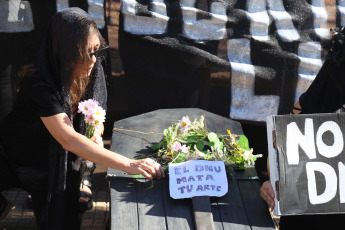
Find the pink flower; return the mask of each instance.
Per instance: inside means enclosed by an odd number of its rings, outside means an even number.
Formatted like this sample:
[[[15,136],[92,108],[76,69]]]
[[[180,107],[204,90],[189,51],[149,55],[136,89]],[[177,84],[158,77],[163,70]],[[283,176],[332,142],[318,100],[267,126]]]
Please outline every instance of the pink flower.
[[[181,143],[177,142],[176,141],[173,145],[173,150],[177,152],[182,148]]]
[[[188,147],[185,145],[181,145],[181,143],[177,142],[176,141],[173,145],[173,150],[177,152],[180,150],[184,153],[188,153],[189,151],[188,152]]]
[[[88,116],[88,115],[93,113],[93,112],[96,108],[98,106],[98,102],[97,101],[92,99],[88,99],[88,100],[83,101],[79,103],[78,108],[78,113],[82,113],[86,116]]]
[[[86,130],[86,134],[85,135],[89,138],[91,138],[94,134],[96,126],[98,126],[102,124],[105,120],[105,110],[101,108],[98,104],[99,104],[96,100],[92,99],[88,99],[79,103],[78,108],[78,113],[82,113],[85,117]]]
[[[188,150],[188,147],[185,145],[184,144],[181,148],[181,151],[186,154],[186,153],[190,152]]]
[[[182,124],[181,129],[181,131],[186,132],[188,131],[188,127],[191,123],[188,117],[184,116],[180,122]]]
[[[95,120],[95,117],[91,115],[87,116],[85,118],[86,123],[91,124],[93,124]]]

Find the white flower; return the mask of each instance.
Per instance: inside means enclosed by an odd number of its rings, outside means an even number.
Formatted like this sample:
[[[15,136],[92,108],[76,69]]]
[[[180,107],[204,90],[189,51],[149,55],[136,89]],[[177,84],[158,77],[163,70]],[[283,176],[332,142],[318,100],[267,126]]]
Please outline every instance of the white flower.
[[[105,120],[105,110],[103,109],[99,106],[97,106],[94,110],[94,116],[93,114],[94,119],[94,123],[96,126],[102,124]]]
[[[251,152],[247,150],[246,149],[243,156],[246,161],[248,160],[251,155]]]

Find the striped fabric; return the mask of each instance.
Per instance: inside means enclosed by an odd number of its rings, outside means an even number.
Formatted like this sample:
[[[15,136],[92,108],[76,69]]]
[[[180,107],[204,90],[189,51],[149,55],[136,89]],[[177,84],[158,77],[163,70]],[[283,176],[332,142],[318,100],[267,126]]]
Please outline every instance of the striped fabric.
[[[243,0],[239,1],[229,0],[214,0],[210,1],[196,0],[165,1],[161,0],[140,1],[132,0],[123,0],[121,10],[123,17],[123,30],[142,39],[157,43],[157,46],[168,46],[204,57],[212,63],[212,73],[223,72],[221,66],[230,66],[231,77],[229,118],[259,122],[263,122],[267,116],[288,113],[301,94],[308,88],[323,64],[326,52],[321,47],[322,41],[330,39],[330,29],[343,24],[345,19],[345,0]],[[215,41],[218,45],[216,49],[211,47]]]

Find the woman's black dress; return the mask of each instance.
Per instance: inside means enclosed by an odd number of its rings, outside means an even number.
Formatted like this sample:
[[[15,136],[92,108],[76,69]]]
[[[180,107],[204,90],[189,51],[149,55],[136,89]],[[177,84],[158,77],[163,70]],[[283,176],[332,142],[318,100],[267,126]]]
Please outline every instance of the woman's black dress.
[[[40,229],[80,229],[80,224],[78,212],[79,187],[81,178],[80,172],[72,169],[72,161],[76,160],[76,155],[66,151],[50,134],[41,121],[41,117],[48,117],[64,112],[72,122],[76,131],[81,133],[85,132],[83,117],[79,114],[73,118],[70,99],[70,88],[68,63],[67,53],[77,49],[78,40],[88,35],[90,26],[93,22],[84,11],[78,8],[69,8],[54,15],[49,23],[43,42],[35,60],[36,73],[31,76],[24,77],[21,83],[21,87],[12,111],[3,121],[0,125],[0,192],[13,187],[20,187],[25,189],[32,195],[37,224]],[[104,74],[101,63],[98,59],[91,74],[90,82],[82,100],[92,98],[98,101],[104,109],[106,105],[106,90]]]

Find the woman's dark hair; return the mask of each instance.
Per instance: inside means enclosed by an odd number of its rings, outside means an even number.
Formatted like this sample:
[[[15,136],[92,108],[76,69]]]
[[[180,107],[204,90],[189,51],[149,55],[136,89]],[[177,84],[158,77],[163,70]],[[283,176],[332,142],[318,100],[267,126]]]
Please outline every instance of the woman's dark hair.
[[[89,45],[89,41],[92,34],[96,33],[100,34],[95,23],[90,24],[89,34],[85,38],[85,39],[78,44],[78,55],[76,55],[75,59],[71,60],[71,67],[72,71],[71,82],[70,94],[71,98],[71,103],[73,107],[77,106],[84,93],[87,86],[90,80],[90,77],[86,77],[88,70],[90,60],[91,62],[91,58],[89,55],[89,51],[88,49]],[[102,36],[98,36],[100,40],[100,47],[106,46],[106,43]],[[77,60],[76,63],[74,60]]]
[[[68,34],[69,36],[62,39],[57,37],[61,36],[57,31],[61,30],[62,25],[58,23],[52,26],[50,35],[53,40],[59,40],[57,41],[53,41],[50,49],[55,53],[59,52],[61,54],[56,54],[57,58],[63,56],[65,64],[57,67],[58,68],[65,68],[64,72],[68,73],[70,81],[70,98],[72,107],[76,107],[83,96],[91,77],[86,77],[87,75],[89,64],[91,60],[88,49],[89,45],[89,41],[92,34],[97,33],[100,40],[100,47],[106,46],[106,43],[100,34],[98,30],[95,22],[84,18],[79,19],[80,28],[76,34]],[[18,74],[21,77],[31,76],[37,72],[36,64],[30,64],[22,67]],[[53,69],[53,74],[58,74],[62,71]],[[61,86],[61,82],[56,82],[57,86]],[[60,79],[58,75],[56,79]]]

